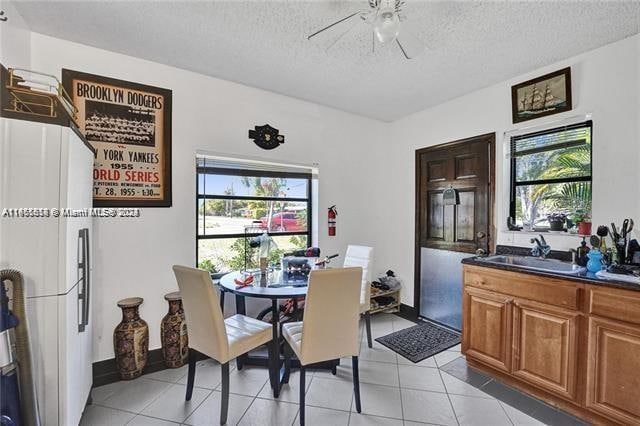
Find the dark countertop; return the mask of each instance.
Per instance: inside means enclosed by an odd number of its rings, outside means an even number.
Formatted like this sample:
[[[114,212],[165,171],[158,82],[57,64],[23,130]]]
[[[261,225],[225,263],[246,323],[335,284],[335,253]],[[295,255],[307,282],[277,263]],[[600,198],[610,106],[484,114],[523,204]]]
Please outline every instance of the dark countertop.
[[[640,285],[622,281],[605,280],[598,277],[594,273],[586,272],[576,275],[568,275],[549,272],[544,272],[525,269],[514,265],[490,263],[481,260],[478,256],[463,259],[462,262],[464,264],[503,270],[540,276],[566,280],[580,283],[631,290],[640,291]],[[503,252],[501,254],[507,254]],[[512,252],[510,254],[516,254]]]

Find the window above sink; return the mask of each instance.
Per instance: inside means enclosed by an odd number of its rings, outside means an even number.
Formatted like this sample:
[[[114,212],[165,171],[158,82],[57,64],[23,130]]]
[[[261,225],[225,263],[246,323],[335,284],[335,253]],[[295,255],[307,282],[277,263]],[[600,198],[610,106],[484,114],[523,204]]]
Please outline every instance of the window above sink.
[[[575,226],[576,221],[586,217],[590,217],[592,196],[592,122],[589,120],[581,123],[530,133],[510,137],[510,194],[509,213],[512,231],[518,228],[524,231],[553,231],[549,218],[554,214],[560,222],[566,217],[561,230],[557,229],[558,233],[563,233]]]

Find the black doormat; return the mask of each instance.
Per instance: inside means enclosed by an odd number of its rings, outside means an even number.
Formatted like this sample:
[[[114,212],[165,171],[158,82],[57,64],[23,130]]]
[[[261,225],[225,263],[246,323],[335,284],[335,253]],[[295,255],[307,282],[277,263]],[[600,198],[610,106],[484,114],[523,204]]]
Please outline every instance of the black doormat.
[[[440,326],[427,322],[374,339],[380,343],[411,361],[417,363],[427,358],[443,351],[460,343],[460,334]]]

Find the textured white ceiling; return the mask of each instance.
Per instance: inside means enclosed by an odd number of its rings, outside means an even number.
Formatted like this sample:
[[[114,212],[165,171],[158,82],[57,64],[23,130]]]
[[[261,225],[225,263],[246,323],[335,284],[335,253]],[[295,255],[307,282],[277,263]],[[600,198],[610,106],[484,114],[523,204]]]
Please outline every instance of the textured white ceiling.
[[[429,48],[422,56],[410,61],[405,60],[396,45],[382,46],[371,52],[371,34],[365,24],[343,38],[326,53],[319,43],[307,42],[306,35],[356,10],[368,7],[366,0],[333,2],[236,1],[226,2],[123,1],[117,2],[15,2],[16,7],[33,31],[198,72],[387,121],[391,121],[461,95],[637,33],[640,29],[640,2],[477,2],[445,1],[439,2],[407,0],[404,8],[408,26]]]

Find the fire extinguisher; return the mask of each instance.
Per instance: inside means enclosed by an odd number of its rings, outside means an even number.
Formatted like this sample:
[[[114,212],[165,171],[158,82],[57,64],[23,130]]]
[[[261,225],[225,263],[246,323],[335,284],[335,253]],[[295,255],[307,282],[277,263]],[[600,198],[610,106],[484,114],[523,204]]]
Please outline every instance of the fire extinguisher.
[[[337,213],[336,206],[334,205],[328,208],[328,235],[331,236],[335,236],[336,234],[336,221]]]

